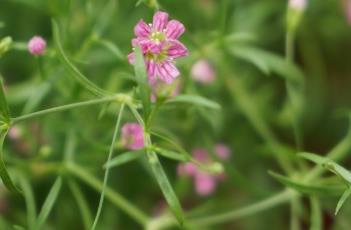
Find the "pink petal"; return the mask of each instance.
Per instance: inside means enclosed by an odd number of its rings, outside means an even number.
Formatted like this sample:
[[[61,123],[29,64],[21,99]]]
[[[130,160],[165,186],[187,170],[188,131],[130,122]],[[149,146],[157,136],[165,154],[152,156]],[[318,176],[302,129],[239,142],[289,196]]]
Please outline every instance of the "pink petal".
[[[153,17],[153,29],[157,31],[162,32],[163,28],[164,30],[168,22],[168,14],[164,12],[159,11],[155,13]]]
[[[215,78],[215,71],[212,66],[208,61],[204,59],[200,59],[192,66],[191,71],[192,78],[197,81],[204,84],[208,84],[212,82]]]
[[[207,150],[201,148],[197,148],[192,151],[192,154],[195,159],[200,162],[205,163],[210,161],[209,152],[208,154]]]
[[[189,163],[182,163],[177,166],[177,172],[179,176],[191,176],[195,175],[196,171],[197,170],[195,165],[193,163],[187,162]]]
[[[184,25],[178,21],[176,20],[172,20],[167,24],[166,31],[166,36],[170,39],[176,39],[178,38],[184,33],[185,29]]]
[[[209,195],[214,192],[214,191],[216,187],[216,179],[214,176],[201,172],[197,172],[195,175],[195,189],[198,195],[202,196],[206,196]]]
[[[151,28],[142,20],[140,20],[137,24],[134,29],[134,32],[137,37],[145,38],[149,37],[151,30]]]
[[[170,62],[166,61],[162,63],[157,65],[157,72],[160,79],[161,80],[167,84],[168,84],[172,83],[175,78],[179,75],[179,72],[175,66]]]
[[[121,130],[121,141],[123,146],[128,149],[132,150],[136,150],[140,149],[144,147],[144,132],[142,127],[137,123],[125,123]]]
[[[188,51],[186,47],[180,42],[176,40],[171,40],[170,42],[170,46],[168,50],[168,56],[172,58],[176,58],[183,57],[188,55]]]
[[[148,60],[146,64],[147,70],[149,83],[152,85],[155,84],[156,80],[156,63],[152,60],[149,61]]]

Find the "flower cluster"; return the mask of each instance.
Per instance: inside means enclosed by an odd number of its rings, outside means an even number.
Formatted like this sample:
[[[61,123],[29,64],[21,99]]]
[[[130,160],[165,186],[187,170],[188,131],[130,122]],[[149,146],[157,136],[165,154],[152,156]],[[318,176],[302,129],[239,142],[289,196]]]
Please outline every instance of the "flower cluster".
[[[154,85],[158,80],[158,79],[167,84],[172,83],[174,79],[179,76],[179,72],[174,63],[174,60],[188,55],[188,50],[181,42],[177,40],[185,30],[185,28],[183,24],[176,20],[172,20],[168,21],[168,13],[157,11],[153,17],[153,24],[147,24],[141,19],[135,27],[134,31],[136,38],[132,39],[132,47],[139,46],[143,54],[148,75],[149,84]],[[128,59],[131,64],[133,64],[135,59],[134,51],[128,55]]]
[[[177,170],[178,175],[184,177],[189,177],[193,179],[196,193],[201,196],[205,196],[209,195],[214,192],[218,182],[224,179],[225,177],[224,173],[218,174],[211,174],[207,172],[203,171],[197,166],[194,163],[188,162],[186,163],[182,163],[178,165]],[[193,150],[192,154],[194,159],[204,165],[210,165],[213,163],[209,154],[207,150],[200,148]],[[215,145],[215,153],[219,159],[223,160],[227,160],[230,156],[230,149],[226,145],[222,144]]]

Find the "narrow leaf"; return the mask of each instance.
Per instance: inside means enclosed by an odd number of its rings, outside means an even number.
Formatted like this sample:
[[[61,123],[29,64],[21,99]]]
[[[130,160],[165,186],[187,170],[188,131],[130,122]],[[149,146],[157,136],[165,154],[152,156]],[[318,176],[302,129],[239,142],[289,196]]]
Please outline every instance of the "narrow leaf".
[[[298,156],[310,161],[314,162],[315,164],[319,164],[321,165],[331,160],[329,160],[329,159],[312,153],[302,152],[304,153],[299,153]]]
[[[108,50],[113,54],[120,60],[124,60],[125,58],[125,57],[121,51],[115,44],[110,41],[102,39],[97,39],[96,42]]]
[[[88,90],[94,94],[98,96],[105,96],[110,94],[108,93],[99,87],[84,76],[73,64],[68,58],[64,52],[60,39],[60,34],[59,27],[56,21],[52,19],[52,27],[54,39],[58,52],[59,57],[62,62],[64,66],[79,83]]]
[[[178,221],[181,225],[182,225],[184,221],[183,212],[179,201],[169,181],[165,172],[164,171],[162,166],[159,161],[157,154],[151,151],[149,151],[148,153],[147,151],[148,161],[150,164],[155,177],[160,187],[162,192],[164,195],[166,200]]]
[[[337,204],[336,210],[335,211],[335,215],[337,215],[339,211],[347,199],[351,194],[351,187],[349,187],[342,195]]]
[[[72,180],[71,179],[68,183],[68,185],[74,197],[79,209],[81,213],[82,218],[85,229],[89,229],[91,226],[93,222],[92,215],[90,211],[90,209],[86,199],[85,198],[83,193],[76,182]]]
[[[3,148],[4,140],[6,136],[7,132],[6,130],[1,130],[0,133],[0,176],[3,182],[3,183],[8,190],[14,193],[21,193],[21,191],[16,187],[12,181],[10,176],[6,168],[3,158]]]
[[[110,168],[122,165],[130,162],[139,158],[145,154],[144,150],[139,150],[137,151],[131,151],[123,153],[115,157],[109,162],[104,165],[104,168]]]
[[[172,98],[168,100],[167,99],[167,103],[187,103],[191,104],[208,108],[217,110],[221,108],[221,107],[218,103],[197,95],[179,95],[177,96]]]
[[[38,217],[36,224],[34,228],[36,230],[42,229],[42,227],[47,219],[49,215],[58,196],[62,186],[62,178],[60,177],[58,177],[50,190],[48,195],[43,205]]]
[[[269,174],[279,181],[281,183],[293,189],[302,193],[316,195],[338,195],[342,189],[341,187],[333,186],[324,186],[310,185],[295,181],[289,178],[279,174],[273,172],[269,172]]]
[[[188,161],[191,159],[188,156],[172,151],[157,147],[155,147],[154,150],[161,155],[167,158],[178,161]]]
[[[150,112],[150,87],[148,83],[148,79],[144,60],[141,50],[139,46],[136,46],[134,51],[135,57],[135,62],[134,67],[137,83],[138,81],[139,89],[139,98],[141,99],[143,107],[144,117],[146,121]]]
[[[36,219],[36,204],[32,188],[29,181],[28,180],[25,176],[19,173],[19,181],[21,185],[23,192],[26,204],[27,212],[27,221],[28,227],[29,229],[33,229],[35,225]]]
[[[284,78],[290,80],[301,83],[303,82],[303,74],[295,65],[291,63],[286,61],[283,57],[277,55],[257,48],[246,46],[233,46],[230,50],[233,55],[237,57],[252,63],[263,72],[268,75],[272,73],[275,73]]]

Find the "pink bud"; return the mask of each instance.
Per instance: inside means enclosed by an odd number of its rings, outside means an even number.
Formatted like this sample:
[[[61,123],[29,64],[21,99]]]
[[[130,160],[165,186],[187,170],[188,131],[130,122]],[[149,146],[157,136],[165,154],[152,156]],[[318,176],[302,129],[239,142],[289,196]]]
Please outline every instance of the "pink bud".
[[[205,196],[209,195],[214,192],[214,191],[216,187],[216,179],[213,175],[207,174],[203,172],[197,172],[194,179],[195,179],[195,189],[198,195],[199,194],[201,196]]]
[[[212,66],[207,60],[203,59],[199,60],[192,66],[191,73],[192,77],[194,80],[204,84],[208,84],[214,81],[215,77],[215,72]]]
[[[28,44],[28,48],[29,52],[33,55],[43,55],[45,51],[46,47],[46,42],[42,37],[38,36],[34,36],[29,42]]]
[[[22,129],[21,131],[20,127],[16,126],[12,126],[14,127],[11,127],[8,134],[11,139],[19,139],[22,135]]]
[[[220,143],[215,146],[215,153],[220,159],[225,160],[229,159],[231,152],[228,146],[224,144]]]
[[[144,132],[142,126],[141,126],[137,123],[125,123],[121,130],[121,139],[122,145],[126,148],[130,150],[135,150],[142,149],[144,146]]]
[[[191,176],[195,175],[197,169],[195,165],[193,163],[187,162],[189,163],[182,163],[177,166],[177,174],[180,176]]]

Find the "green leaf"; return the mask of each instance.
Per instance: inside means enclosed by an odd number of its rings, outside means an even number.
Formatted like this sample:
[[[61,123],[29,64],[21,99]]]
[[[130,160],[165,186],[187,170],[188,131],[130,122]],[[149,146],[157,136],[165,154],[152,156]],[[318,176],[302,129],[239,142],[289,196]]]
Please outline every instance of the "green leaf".
[[[136,46],[134,51],[135,57],[135,61],[134,68],[137,82],[139,86],[139,97],[142,102],[144,119],[147,120],[148,117],[150,113],[151,108],[150,103],[150,87],[148,83],[148,79],[144,60],[141,50],[139,46]]]
[[[341,187],[333,186],[319,186],[306,184],[292,180],[292,179],[276,173],[270,171],[269,174],[279,181],[281,183],[293,189],[302,193],[316,195],[338,195],[342,189]]]
[[[187,103],[191,104],[208,108],[217,110],[221,108],[221,107],[218,103],[197,95],[179,95],[177,96],[172,98],[168,100],[167,99],[167,103]]]
[[[72,180],[69,180],[68,185],[76,201],[82,216],[83,222],[85,229],[90,229],[91,226],[93,222],[92,215],[90,211],[90,209],[86,199],[85,198],[83,193],[76,182]]]
[[[0,133],[0,172],[0,176],[6,188],[10,191],[14,193],[21,193],[21,192],[14,184],[6,168],[3,158],[3,148],[4,140],[6,136],[7,132],[7,130],[1,130]]]
[[[178,161],[183,161],[181,162],[188,161],[191,159],[188,156],[172,151],[157,147],[152,148],[158,153],[163,156],[170,159]]]
[[[74,65],[68,58],[64,52],[60,39],[60,34],[59,27],[56,21],[52,19],[52,27],[54,39],[58,52],[59,57],[62,62],[64,66],[79,83],[88,90],[97,96],[104,96],[109,95],[109,93],[99,87],[84,76]]]
[[[134,151],[131,151],[120,154],[112,159],[112,160],[104,165],[104,168],[110,168],[122,165],[123,164],[130,162],[139,158],[145,154],[144,149],[140,150]]]
[[[231,43],[244,42],[253,41],[257,40],[257,38],[254,34],[250,33],[242,32],[234,32],[236,33],[229,34],[229,35],[225,37],[226,42]]]
[[[263,72],[267,75],[269,75],[273,72],[286,79],[300,83],[302,83],[304,78],[303,74],[295,65],[291,63],[286,61],[283,57],[277,55],[257,48],[246,46],[233,46],[230,51],[234,56],[252,63]]]
[[[30,183],[26,177],[20,173],[18,173],[19,177],[19,181],[21,185],[23,192],[26,204],[27,212],[27,221],[28,227],[29,229],[33,229],[35,225],[36,219],[36,204],[35,199],[33,193],[32,187],[31,187]]]
[[[307,153],[302,153],[298,155],[317,164],[319,164],[321,165],[330,171],[334,173],[340,177],[349,185],[351,185],[351,173],[346,169],[340,165],[325,157],[322,157],[315,154]]]
[[[9,124],[10,120],[10,116],[8,104],[5,95],[3,81],[2,77],[0,75],[0,117],[1,121],[7,124]]]
[[[58,196],[62,186],[62,178],[60,177],[58,177],[50,190],[46,199],[39,214],[37,221],[34,228],[36,230],[42,229],[42,227],[49,215]]]
[[[174,214],[181,226],[184,222],[183,212],[179,201],[167,177],[166,173],[165,173],[161,164],[159,161],[157,154],[151,151],[148,151],[147,154],[148,158],[148,162],[150,163],[152,170],[153,173],[157,181],[166,200]]]
[[[351,187],[349,187],[342,195],[337,204],[336,210],[335,211],[335,215],[337,215],[339,211],[347,199],[351,194]]]

